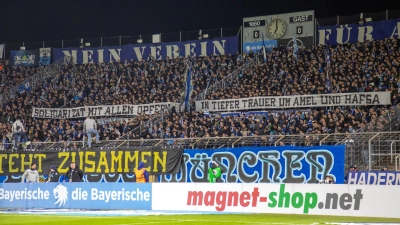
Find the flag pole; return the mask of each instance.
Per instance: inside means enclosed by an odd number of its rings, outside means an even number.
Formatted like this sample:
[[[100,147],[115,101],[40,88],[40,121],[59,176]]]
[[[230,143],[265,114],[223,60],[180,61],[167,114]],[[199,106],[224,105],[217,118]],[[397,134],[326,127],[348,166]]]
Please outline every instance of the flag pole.
[[[264,63],[268,62],[267,61],[266,56],[266,49],[264,41],[264,36],[262,32],[262,36],[263,46],[262,45],[263,51]]]

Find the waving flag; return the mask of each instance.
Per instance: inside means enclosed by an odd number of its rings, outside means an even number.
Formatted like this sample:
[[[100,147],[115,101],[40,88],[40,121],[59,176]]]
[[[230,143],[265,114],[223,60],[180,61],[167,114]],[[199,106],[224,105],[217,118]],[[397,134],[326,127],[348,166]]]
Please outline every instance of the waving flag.
[[[297,62],[298,56],[298,48],[297,41],[295,35],[293,35],[293,54]]]
[[[26,82],[18,87],[18,92],[21,94],[25,92],[30,93],[31,91],[31,87],[29,81],[26,81]]]
[[[185,99],[185,105],[189,105],[190,96],[193,88],[192,85],[192,65],[191,63],[187,73],[186,82]]]
[[[262,32],[262,37],[263,45],[262,46],[263,50],[264,62],[266,62],[267,61],[266,56],[266,46],[265,46],[263,33]]]
[[[327,48],[326,55],[326,69],[327,67],[326,72],[326,84],[328,89],[328,93],[331,93],[331,88],[330,79],[329,75],[331,62],[330,61],[330,53],[329,48]]]

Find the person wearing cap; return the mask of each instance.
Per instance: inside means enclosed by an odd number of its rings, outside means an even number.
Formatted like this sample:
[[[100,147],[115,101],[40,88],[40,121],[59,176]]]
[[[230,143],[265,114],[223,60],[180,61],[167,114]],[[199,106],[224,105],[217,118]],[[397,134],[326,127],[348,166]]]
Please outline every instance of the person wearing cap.
[[[218,162],[214,161],[213,161],[210,168],[209,167],[208,174],[208,181],[211,183],[221,183],[223,182],[221,178],[222,174],[225,173],[225,170],[219,166]]]
[[[149,176],[148,172],[144,167],[144,163],[142,162],[140,162],[138,167],[134,172],[135,176],[134,177],[134,182],[141,183],[148,183],[149,181]]]
[[[350,169],[349,171],[356,172],[359,170],[357,169],[356,165],[352,165],[351,164]]]
[[[36,163],[32,163],[31,166],[31,168],[27,169],[22,176],[22,182],[30,183],[34,183],[39,182],[39,174],[37,170],[36,169]]]
[[[47,183],[50,182],[59,182],[59,178],[60,176],[55,165],[52,165],[50,168],[50,172],[49,174]]]

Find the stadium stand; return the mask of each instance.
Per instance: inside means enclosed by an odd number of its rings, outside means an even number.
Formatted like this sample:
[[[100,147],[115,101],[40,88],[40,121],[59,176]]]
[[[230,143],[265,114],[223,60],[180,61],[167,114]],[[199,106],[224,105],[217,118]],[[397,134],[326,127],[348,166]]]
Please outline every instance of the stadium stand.
[[[274,111],[269,111],[268,116],[256,115],[251,112],[242,112],[241,116],[212,114],[195,110],[193,103],[197,100],[238,98],[262,96],[281,96],[311,94],[384,91],[390,91],[392,95],[392,106],[396,105],[400,102],[399,84],[400,54],[397,39],[386,39],[328,47],[331,53],[331,65],[328,69],[325,61],[327,50],[326,46],[315,46],[300,50],[298,59],[294,60],[292,50],[281,47],[268,54],[267,63],[263,63],[262,54],[253,52],[235,55],[169,59],[157,61],[150,57],[141,61],[112,62],[100,64],[70,65],[63,68],[53,76],[48,77],[30,92],[16,92],[15,97],[4,103],[0,113],[0,127],[3,137],[3,148],[10,148],[11,134],[11,123],[17,115],[21,116],[29,130],[28,135],[33,144],[31,148],[40,149],[39,143],[62,143],[54,146],[61,149],[67,147],[80,148],[87,135],[82,133],[82,120],[56,120],[31,118],[31,106],[50,108],[121,104],[142,104],[156,102],[182,102],[185,88],[185,68],[192,62],[194,86],[190,101],[192,106],[182,113],[173,110],[124,119],[112,118],[99,120],[99,128],[100,140],[105,141],[115,140],[150,139],[237,137],[255,137],[265,135],[279,136],[286,135],[312,135],[343,134],[359,132],[378,132],[398,130],[397,120],[400,111],[398,106],[390,108],[382,106],[368,107],[351,107],[321,108]],[[16,67],[6,70],[2,75],[2,83],[6,84],[1,90],[5,90],[11,85],[20,83],[28,76],[41,68],[32,68],[24,69]],[[276,143],[278,138],[264,138],[255,145],[288,145],[293,142],[287,137]],[[313,140],[305,138],[301,145],[315,145],[321,139]],[[332,70],[329,87],[325,81],[327,69]]]
[[[394,39],[342,45],[330,48],[332,65],[331,92],[325,83],[326,71],[325,55],[326,49],[322,46],[315,46],[300,51],[299,58],[296,62],[291,51],[283,48],[276,49],[268,54],[267,63],[261,63],[262,55],[258,53],[230,56],[212,56],[191,59],[194,67],[194,90],[192,96],[192,104],[197,96],[215,83],[238,71],[237,82],[231,82],[231,88],[221,88],[206,95],[206,99],[221,99],[263,96],[280,96],[310,94],[383,91],[392,91],[394,106],[400,101],[398,90],[398,77],[400,66],[398,40]],[[31,137],[39,141],[71,140],[68,133],[76,137],[77,128],[82,124],[78,121],[35,120],[30,117],[32,105],[37,107],[52,108],[119,104],[143,104],[155,102],[182,102],[182,97],[185,66],[189,59],[184,58],[156,61],[152,58],[138,62],[114,62],[98,64],[74,65],[64,69],[57,75],[29,93],[16,93],[18,97],[2,105],[0,121],[3,125],[13,120],[13,116],[20,115],[26,123]],[[132,134],[132,138],[179,138],[208,136],[212,137],[243,136],[274,134],[338,133],[355,132],[388,111],[386,107],[361,107],[357,108],[313,109],[308,112],[294,111],[272,114],[267,118],[254,119],[252,113],[248,112],[240,117],[207,115],[202,112],[195,112],[193,106],[189,112],[167,112],[163,115],[165,119],[162,124],[155,124],[138,134]],[[147,122],[149,115],[122,122],[111,122],[101,127],[101,136],[103,140],[107,138],[114,140],[134,129],[140,121]],[[35,71],[35,68],[19,68],[6,69],[5,73],[12,76],[1,75],[5,89],[10,85],[22,82],[25,78]],[[368,131],[380,131],[384,123],[377,126],[367,126]],[[250,60],[258,61],[244,68],[243,62]],[[3,134],[7,135],[9,131],[5,130]]]

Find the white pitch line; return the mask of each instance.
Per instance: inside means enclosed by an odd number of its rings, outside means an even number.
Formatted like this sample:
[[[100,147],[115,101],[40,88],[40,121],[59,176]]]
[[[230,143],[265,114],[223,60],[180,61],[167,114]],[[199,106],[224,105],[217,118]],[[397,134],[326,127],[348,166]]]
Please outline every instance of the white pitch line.
[[[118,225],[129,225],[144,224],[158,224],[162,222],[139,222],[141,223],[137,223],[125,224],[115,224]]]
[[[186,219],[173,219],[161,218],[157,218],[151,217],[153,218],[147,218],[143,217],[139,219],[148,220],[160,220],[165,221],[184,222],[215,222],[217,221],[219,223],[232,223],[232,222],[244,224],[262,224],[281,225],[299,225],[301,224],[287,223],[283,223],[267,222],[263,222],[245,221],[230,221],[212,220],[204,220]]]

